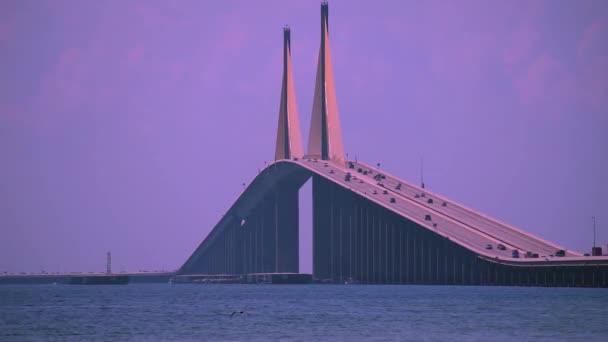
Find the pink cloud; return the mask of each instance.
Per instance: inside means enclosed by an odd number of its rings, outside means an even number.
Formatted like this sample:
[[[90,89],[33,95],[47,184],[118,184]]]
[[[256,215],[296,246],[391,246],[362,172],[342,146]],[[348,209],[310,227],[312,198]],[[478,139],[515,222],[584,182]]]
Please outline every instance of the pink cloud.
[[[247,17],[244,13],[238,11],[234,11],[220,16],[218,16],[214,25],[223,29],[208,39],[207,46],[200,46],[197,51],[200,55],[198,57],[202,63],[200,66],[202,82],[209,88],[217,88],[217,84],[225,81],[223,76],[225,72],[230,66],[234,59],[242,58],[241,53],[249,44],[251,35],[248,30]]]
[[[82,49],[74,48],[70,48],[61,53],[56,64],[47,74],[43,76],[40,82],[39,97],[39,102],[45,105],[49,109],[53,109],[61,111],[74,106],[86,100],[85,84],[83,84],[90,66],[84,58]]]
[[[179,82],[183,80],[187,73],[187,67],[185,63],[181,61],[176,61],[169,64],[168,71],[169,79],[170,83],[174,84]]]
[[[600,54],[604,56],[606,55],[606,44],[608,37],[608,22],[604,21],[595,21],[588,25],[584,31],[577,47],[577,56],[580,58],[584,58],[590,55],[596,55]]]
[[[532,58],[533,54],[538,48],[540,41],[540,34],[537,29],[529,25],[524,25],[518,28],[517,28],[508,35],[507,42],[502,55],[503,62],[508,66],[513,66],[528,61]]]
[[[608,99],[608,49],[605,43],[608,39],[608,23],[604,21],[596,21],[591,23],[584,29],[578,42],[562,43],[572,49],[568,52],[555,51],[548,42],[547,36],[542,36],[532,20],[521,20],[507,36],[507,42],[502,55],[502,60],[521,104],[527,105],[536,104],[563,106],[576,103],[605,106]],[[538,5],[534,11],[538,13]]]
[[[350,55],[350,60],[346,63],[342,62],[339,64],[340,70],[356,70],[356,72],[349,72],[348,75],[351,87],[361,96],[366,96],[373,97],[375,91],[383,91],[383,86],[391,76],[392,65],[386,61],[381,55],[359,56]],[[336,65],[335,58],[332,62]],[[340,89],[337,89],[338,97]],[[334,74],[336,69],[334,65]]]
[[[550,54],[545,52],[536,58],[520,73],[516,75],[513,81],[521,103],[526,105],[538,103],[549,104],[561,104],[570,103],[578,100],[577,82],[570,71],[565,66],[565,65]]]
[[[588,25],[583,33],[578,43],[576,52],[577,64],[580,70],[581,88],[584,89],[584,100],[588,103],[594,106],[607,106],[608,98],[608,44],[608,22],[604,21],[596,21]]]
[[[6,21],[2,21],[1,23],[0,21],[0,44],[1,44],[6,41],[11,34],[14,25],[13,22]]]
[[[18,119],[19,111],[17,107],[17,106],[11,104],[1,103],[0,104],[0,120],[7,121],[15,121]]]
[[[168,11],[164,11],[157,5],[148,4],[144,2],[142,2],[135,5],[132,9],[135,14],[137,18],[143,25],[147,27],[154,28],[170,26],[172,22],[171,18],[167,15]]]
[[[13,32],[17,23],[17,11],[9,6],[4,6],[0,10],[0,42],[12,32]]]
[[[463,83],[461,82],[465,80],[470,82],[469,84],[474,85],[481,82],[485,74],[486,65],[495,59],[496,51],[496,37],[494,33],[488,32],[473,34],[460,34],[451,38],[439,40],[433,46],[431,52],[431,70],[435,76],[443,81]]]
[[[232,56],[236,56],[249,42],[250,35],[248,31],[247,25],[243,23],[244,18],[242,14],[238,12],[231,12],[219,18],[218,23],[219,27],[227,28],[221,33],[217,42],[218,43],[217,48],[222,51],[222,54],[228,53]]]
[[[141,88],[170,87],[182,80],[187,73],[185,66],[187,58],[196,58],[196,56],[166,58],[157,52],[161,47],[156,40],[144,38],[158,34],[167,20],[162,11],[152,6],[130,5],[121,7],[121,14],[117,16],[111,11],[100,14],[100,23],[90,37],[90,43],[84,46],[69,48],[59,52],[51,66],[41,74],[33,95],[28,105],[28,120],[42,131],[50,131],[62,125],[74,115],[87,115],[87,113],[77,110],[79,106],[100,107],[115,105],[116,101],[133,101],[136,95],[125,95],[145,93]],[[139,83],[140,92],[130,86]],[[116,35],[116,30],[121,28],[124,34]],[[152,32],[142,33],[142,29]]]
[[[81,105],[100,107],[108,105],[114,99],[121,95],[128,84],[130,73],[129,65],[121,62],[116,56],[122,55],[104,47],[102,43],[98,43],[86,48],[69,48],[60,52],[55,63],[41,75],[35,94],[29,104],[31,120],[41,131],[51,131],[55,128],[63,125],[75,115],[85,115],[88,113],[77,110]],[[131,50],[124,50],[122,60],[131,61],[128,57],[132,57]]]
[[[127,56],[128,63],[135,64],[141,61],[142,57],[144,54],[144,49],[142,45],[136,45],[128,51]]]
[[[83,58],[83,50],[71,48],[64,51],[59,55],[55,64],[40,77],[37,87],[33,87],[33,93],[30,99],[18,107],[11,107],[19,111],[13,110],[13,122],[23,124],[39,134],[45,134],[65,124],[68,118],[67,113],[76,106],[92,100],[85,83],[88,67]]]

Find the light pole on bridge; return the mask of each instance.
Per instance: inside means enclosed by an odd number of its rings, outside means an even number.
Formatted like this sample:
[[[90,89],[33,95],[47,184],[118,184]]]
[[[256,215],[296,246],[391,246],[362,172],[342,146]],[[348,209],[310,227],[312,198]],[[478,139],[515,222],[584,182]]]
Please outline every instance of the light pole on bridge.
[[[597,247],[596,246],[596,221],[595,216],[592,216],[593,226],[593,248]]]
[[[423,156],[421,156],[420,159],[420,166],[421,184],[421,188],[423,189],[425,188],[424,181],[424,169]]]

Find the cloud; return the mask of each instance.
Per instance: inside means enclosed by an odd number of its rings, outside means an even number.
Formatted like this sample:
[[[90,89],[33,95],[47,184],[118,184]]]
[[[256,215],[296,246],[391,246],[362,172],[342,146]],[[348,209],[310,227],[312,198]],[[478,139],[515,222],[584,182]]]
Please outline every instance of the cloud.
[[[0,47],[6,43],[13,36],[16,31],[17,27],[17,17],[16,12],[6,8],[2,8],[0,11]]]
[[[154,4],[142,2],[142,3],[135,4],[135,6],[131,8],[138,22],[144,26],[150,28],[160,28],[170,27],[172,24],[172,18],[168,14],[169,11],[165,11],[160,7],[158,2]],[[171,5],[169,4],[161,4],[164,5]]]
[[[45,56],[45,68],[41,70],[31,87],[32,94],[22,106],[14,107],[20,110],[18,119],[39,132],[52,131],[64,125],[76,115],[87,115],[88,111],[82,111],[81,108],[107,108],[118,105],[125,107],[127,101],[142,99],[152,93],[164,93],[160,88],[165,87],[171,89],[177,82],[181,82],[187,73],[186,67],[187,61],[193,61],[197,56],[163,51],[165,42],[157,38],[167,30],[168,22],[173,19],[163,14],[163,10],[157,9],[152,5],[143,6],[137,3],[111,3],[112,9],[90,15],[82,35],[85,44],[70,36],[70,40],[53,45]],[[56,20],[50,20],[49,32],[61,31],[83,23],[79,22],[67,25],[60,19],[65,17],[64,6],[57,4],[50,13]],[[8,117],[7,105],[3,105],[3,116]]]
[[[10,122],[17,121],[20,112],[19,108],[15,105],[6,103],[0,103],[0,119],[1,121]]]
[[[502,93],[512,89],[512,93],[504,93],[525,106],[544,104],[566,105],[583,102],[601,105],[608,95],[608,54],[606,20],[597,21],[585,28],[579,42],[575,39],[574,27],[565,26],[557,20],[559,12],[551,1],[526,2],[525,4],[472,2],[463,1],[458,3],[428,2],[419,6],[410,5],[406,11],[394,9],[395,15],[389,15],[381,27],[399,44],[428,65],[420,64],[421,68],[428,67],[428,71],[433,75],[433,82],[455,85],[466,94],[476,91],[499,89]],[[589,23],[590,18],[581,16],[581,21]],[[573,34],[563,35],[564,29]],[[416,16],[408,16],[412,12],[416,12]]]
[[[0,21],[0,45],[7,41],[10,36],[11,36],[14,26],[14,21],[10,21],[6,20],[8,21]]]
[[[553,53],[549,46],[540,39],[533,29],[522,28],[514,33],[512,49],[506,50],[503,61],[509,73],[521,104],[527,105],[538,104],[560,106],[575,104],[604,108],[608,105],[608,46],[604,43],[608,41],[608,23],[604,21],[595,21],[588,24],[581,34],[579,40],[569,44],[563,44],[571,50],[559,54]],[[575,58],[568,58],[571,54]]]
[[[87,100],[88,95],[85,82],[89,73],[90,63],[88,63],[82,49],[74,48],[70,48],[61,52],[55,65],[42,78],[40,82],[39,95],[38,101],[46,105],[48,109],[54,109],[60,111],[76,106],[80,103]]]
[[[520,75],[516,76],[514,80],[514,85],[518,93],[520,101],[524,104],[530,104],[549,101],[564,100],[564,96],[569,97],[570,92],[574,87],[572,86],[573,80],[562,63],[549,53],[543,53],[532,61],[523,71]]]
[[[127,58],[128,62],[132,64],[136,64],[141,61],[142,58],[144,54],[144,50],[143,46],[138,44],[134,46],[129,50],[127,54]]]
[[[496,38],[494,34],[490,32],[474,33],[456,35],[439,43],[434,45],[431,51],[431,71],[439,78],[445,81],[460,83],[464,80],[474,84],[480,83],[485,76],[486,65],[495,59],[494,57],[496,49]]]
[[[528,62],[532,58],[534,53],[538,50],[538,46],[540,43],[540,34],[536,28],[530,25],[523,25],[517,28],[508,34],[506,45],[502,54],[502,60],[508,67],[512,66],[516,66],[522,63]]]
[[[243,18],[241,14],[237,12],[233,12],[220,17],[218,24],[218,27],[224,27],[225,29],[219,36],[217,47],[221,52],[223,54],[228,54],[231,56],[237,56],[241,50],[243,50],[249,42],[250,34],[246,25],[243,25]]]
[[[608,22],[604,20],[590,23],[584,31],[578,43],[576,53],[577,64],[580,70],[581,84],[581,88],[584,89],[584,100],[592,106],[607,106],[608,98],[608,43]]]

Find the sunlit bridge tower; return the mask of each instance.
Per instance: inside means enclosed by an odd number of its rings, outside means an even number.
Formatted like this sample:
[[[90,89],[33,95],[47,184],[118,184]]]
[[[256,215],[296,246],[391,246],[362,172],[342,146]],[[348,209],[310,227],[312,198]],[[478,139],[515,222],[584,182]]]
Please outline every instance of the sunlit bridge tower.
[[[284,41],[283,58],[283,72],[282,85],[276,146],[275,160],[297,158],[303,157],[303,151],[299,119],[296,100],[291,58],[291,49],[290,28],[286,26],[283,30]]]
[[[321,4],[321,42],[319,52],[316,80],[310,129],[307,155],[311,158],[315,158],[332,161],[343,164],[345,160],[335,88],[331,58],[329,39],[328,16],[328,5],[326,1]]]
[[[308,146],[308,157],[331,161],[341,166],[345,166],[345,162],[334,81],[329,40],[328,15],[328,3],[324,0],[321,5],[321,41],[320,45]],[[341,191],[330,182],[317,175],[313,175],[313,276],[318,279],[335,279],[338,272],[336,257],[346,244],[342,240],[347,236],[341,233],[343,228],[341,214],[346,215],[347,210],[336,212],[335,199],[342,195]],[[347,207],[353,205],[351,196],[339,197]]]

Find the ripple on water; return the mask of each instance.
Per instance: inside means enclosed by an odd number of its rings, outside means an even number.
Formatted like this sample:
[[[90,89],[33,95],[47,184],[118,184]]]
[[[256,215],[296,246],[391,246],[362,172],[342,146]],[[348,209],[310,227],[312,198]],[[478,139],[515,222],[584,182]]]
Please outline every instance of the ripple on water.
[[[604,340],[608,333],[606,322],[608,291],[604,289],[420,286],[242,285],[197,285],[134,284],[126,286],[0,286],[0,340],[18,341],[36,339],[79,340],[309,340],[411,340],[415,341],[456,340],[501,340],[569,341]]]

